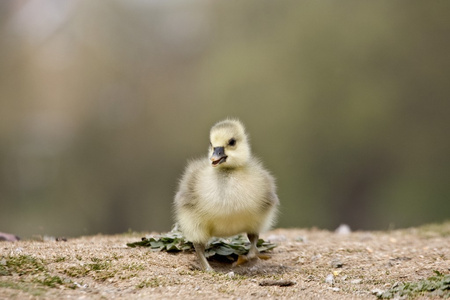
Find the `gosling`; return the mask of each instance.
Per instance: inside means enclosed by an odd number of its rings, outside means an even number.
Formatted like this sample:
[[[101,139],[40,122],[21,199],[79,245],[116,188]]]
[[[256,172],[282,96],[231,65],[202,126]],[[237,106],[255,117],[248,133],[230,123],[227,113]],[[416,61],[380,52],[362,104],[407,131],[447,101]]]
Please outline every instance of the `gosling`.
[[[242,233],[246,233],[251,244],[250,250],[246,256],[239,257],[238,264],[255,258],[259,256],[257,245],[260,233],[268,229],[274,222],[279,201],[276,192],[274,178],[264,168],[258,159],[252,156],[248,138],[242,123],[237,120],[225,120],[215,124],[210,131],[210,144],[208,158],[193,161],[189,162],[180,182],[178,190],[174,201],[176,220],[186,239],[192,242],[202,269],[209,272],[214,271],[205,257],[205,248],[209,240],[213,237],[227,237]]]

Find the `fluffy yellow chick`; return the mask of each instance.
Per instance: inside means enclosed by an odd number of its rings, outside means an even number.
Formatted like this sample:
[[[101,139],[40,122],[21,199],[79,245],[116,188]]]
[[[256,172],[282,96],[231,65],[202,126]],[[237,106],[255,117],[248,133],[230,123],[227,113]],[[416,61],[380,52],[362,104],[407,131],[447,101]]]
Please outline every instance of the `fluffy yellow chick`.
[[[244,260],[249,260],[257,257],[258,253],[256,246],[260,232],[268,229],[274,222],[279,201],[276,192],[276,188],[273,177],[263,167],[259,160],[252,156],[244,126],[238,120],[225,120],[215,124],[210,130],[210,145],[208,158],[193,161],[189,163],[182,178],[174,201],[176,218],[181,230],[187,239],[193,243],[202,269],[206,271],[213,271],[205,256],[205,248],[211,237],[227,237],[242,233],[246,233],[252,246]]]

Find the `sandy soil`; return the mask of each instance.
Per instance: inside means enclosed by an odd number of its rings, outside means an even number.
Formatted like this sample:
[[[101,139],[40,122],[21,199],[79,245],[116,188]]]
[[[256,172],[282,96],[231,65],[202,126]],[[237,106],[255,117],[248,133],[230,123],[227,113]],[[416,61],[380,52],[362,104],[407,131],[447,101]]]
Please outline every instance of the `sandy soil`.
[[[135,233],[112,236],[92,236],[70,239],[66,241],[45,240],[37,241],[0,242],[0,299],[211,299],[255,299],[259,298],[284,299],[376,299],[372,291],[376,289],[385,290],[397,283],[421,280],[434,275],[434,269],[447,275],[450,271],[450,222],[443,225],[385,232],[356,232],[344,234],[314,229],[276,229],[261,236],[280,245],[271,252],[271,259],[252,262],[233,268],[229,262],[210,262],[217,273],[207,273],[199,271],[194,253],[178,253],[152,252],[145,248],[128,248],[125,243],[138,241],[144,235]],[[279,284],[284,283],[290,286],[260,286],[269,283]],[[431,296],[418,296],[425,299]]]

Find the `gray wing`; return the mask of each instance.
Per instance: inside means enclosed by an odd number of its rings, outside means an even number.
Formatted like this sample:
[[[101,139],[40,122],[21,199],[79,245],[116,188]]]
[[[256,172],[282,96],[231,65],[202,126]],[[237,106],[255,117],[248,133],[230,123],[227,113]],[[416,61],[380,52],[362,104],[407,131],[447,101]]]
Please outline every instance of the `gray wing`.
[[[178,191],[176,194],[174,202],[176,208],[182,207],[189,208],[193,208],[197,205],[198,201],[198,194],[197,189],[199,178],[200,171],[204,163],[200,160],[196,160],[189,163],[180,181]]]
[[[274,177],[268,172],[266,170],[264,175],[266,184],[265,187],[266,187],[265,196],[263,200],[264,203],[266,208],[271,208],[277,206],[279,203],[279,199],[276,192],[276,186]]]

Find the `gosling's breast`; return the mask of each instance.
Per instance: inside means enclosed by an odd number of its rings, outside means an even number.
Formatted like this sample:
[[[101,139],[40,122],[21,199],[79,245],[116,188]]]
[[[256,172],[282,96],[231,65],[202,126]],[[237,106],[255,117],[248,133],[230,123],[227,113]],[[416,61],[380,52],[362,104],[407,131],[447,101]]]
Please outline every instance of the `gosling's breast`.
[[[219,173],[207,172],[208,180],[199,182],[199,191],[203,199],[202,204],[205,212],[209,212],[217,217],[232,214],[236,215],[245,214],[256,214],[261,211],[267,194],[264,177],[258,174],[251,174],[247,171],[241,171],[239,172]]]

